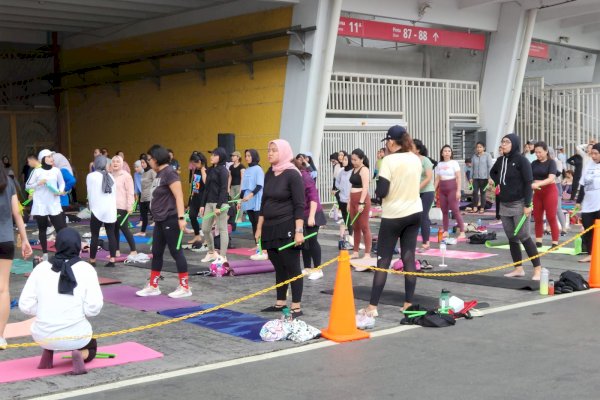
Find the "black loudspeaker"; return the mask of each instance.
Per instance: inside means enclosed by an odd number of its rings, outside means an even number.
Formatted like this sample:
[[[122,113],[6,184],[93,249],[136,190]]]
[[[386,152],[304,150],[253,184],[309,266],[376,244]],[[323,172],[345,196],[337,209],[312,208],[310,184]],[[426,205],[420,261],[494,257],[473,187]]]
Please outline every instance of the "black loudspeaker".
[[[223,147],[226,151],[228,155],[228,156],[235,151],[235,134],[233,133],[219,133],[218,136],[218,147]]]

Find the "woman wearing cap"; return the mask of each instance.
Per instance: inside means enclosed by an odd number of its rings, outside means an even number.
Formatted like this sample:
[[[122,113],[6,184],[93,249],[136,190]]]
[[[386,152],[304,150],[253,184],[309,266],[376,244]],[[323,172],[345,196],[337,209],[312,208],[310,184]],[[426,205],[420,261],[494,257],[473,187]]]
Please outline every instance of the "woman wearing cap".
[[[245,170],[244,166],[241,163],[241,155],[239,151],[234,151],[231,155],[232,164],[229,166],[228,191],[232,199],[236,200],[240,196],[241,182],[242,182]]]
[[[115,227],[117,219],[117,213],[116,190],[114,179],[107,170],[109,161],[105,156],[101,155],[96,157],[94,164],[94,172],[88,173],[86,182],[89,206],[91,212],[90,227],[91,234],[90,249],[90,263],[95,264],[98,246],[100,228],[104,225],[109,244],[109,249],[110,257],[108,263],[104,267],[114,267],[116,252],[118,248],[118,235]]]
[[[359,249],[361,238],[364,240],[365,250],[363,259],[370,259],[370,255],[372,244],[372,237],[369,224],[369,218],[371,202],[368,190],[370,182],[369,161],[364,152],[360,149],[356,149],[352,151],[351,160],[353,170],[349,180],[351,185],[349,209],[350,219],[349,223],[353,225],[354,235],[354,250],[351,258],[359,258]]]
[[[39,264],[32,271],[24,287],[19,300],[19,307],[21,311],[36,318],[31,327],[32,338],[44,349],[38,369],[53,369],[54,351],[72,350],[73,374],[86,374],[84,363],[93,360],[96,354],[97,342],[92,337],[92,327],[87,318],[98,315],[103,307],[103,297],[96,271],[91,265],[80,258],[81,238],[76,230],[67,227],[58,233],[56,243],[57,253],[50,260]]]
[[[304,186],[300,172],[292,163],[293,153],[288,142],[280,139],[269,142],[268,149],[268,160],[271,165],[265,176],[262,203],[255,238],[257,242],[261,238],[263,248],[267,250],[269,259],[274,266],[276,274],[276,283],[281,283],[288,279],[302,274],[300,263],[300,247],[304,241],[304,209],[305,203]],[[291,282],[292,299],[291,304],[292,318],[302,316],[301,305],[303,286],[303,278]],[[277,299],[275,305],[265,308],[262,312],[279,312],[286,305],[288,285],[284,285],[277,288]],[[292,241],[296,244],[293,247],[282,250],[278,249]]]
[[[190,161],[193,168],[191,182],[191,197],[189,203],[189,217],[194,233],[194,237],[187,244],[193,244],[197,243],[199,245],[202,241],[202,237],[200,234],[200,226],[198,222],[198,217],[201,205],[202,197],[204,193],[207,176],[207,169],[206,171],[207,160],[203,153],[195,152],[190,156]]]
[[[45,149],[38,154],[38,159],[41,164],[41,168],[36,168],[31,174],[26,184],[26,190],[34,190],[33,195],[33,202],[31,215],[35,216],[39,232],[39,238],[43,253],[42,260],[48,260],[47,239],[48,218],[57,232],[66,227],[63,211],[61,206],[60,197],[64,192],[65,183],[62,174],[58,168],[54,167],[53,153],[49,150]]]
[[[133,211],[133,206],[135,201],[134,194],[134,184],[131,175],[123,169],[123,161],[121,157],[117,155],[112,158],[111,171],[112,176],[115,182],[117,211],[117,220],[114,228],[117,241],[117,256],[120,255],[120,248],[119,231],[122,232],[130,248],[130,255],[133,256],[137,255],[136,245],[132,234],[129,228],[129,216]]]
[[[396,244],[400,239],[401,257],[405,271],[412,272],[416,271],[415,256],[417,237],[421,222],[422,204],[420,196],[420,186],[422,170],[422,161],[414,152],[414,145],[410,136],[403,127],[396,125],[389,129],[385,139],[387,149],[389,153],[382,161],[376,191],[376,195],[382,199],[382,216],[378,238],[378,268],[389,269]],[[365,320],[371,319],[378,316],[377,307],[387,279],[387,272],[375,271],[369,304],[366,308],[358,311],[357,322],[359,327],[366,327]],[[416,285],[416,276],[405,275],[405,297],[402,309],[404,310],[412,305],[413,298]]]
[[[15,251],[13,221],[18,229],[21,241],[21,255],[25,260],[32,254],[32,250],[28,240],[23,219],[20,212],[20,207],[14,183],[12,179],[8,177],[5,167],[0,163],[0,350],[6,349],[7,345],[4,335],[4,331],[9,318],[10,308],[10,301],[9,282],[11,269]]]
[[[526,252],[529,257],[537,256],[537,249],[529,234],[529,220],[532,210],[531,206],[532,200],[532,186],[533,178],[531,164],[524,155],[520,154],[520,138],[515,134],[509,134],[502,138],[501,143],[503,155],[497,159],[490,173],[490,177],[497,186],[498,193],[497,198],[500,205],[500,215],[504,230],[509,242],[510,251],[513,262],[518,263],[512,272],[504,275],[508,277],[521,277],[525,275],[521,262],[522,257],[520,244],[524,246]],[[534,258],[532,262],[534,269],[533,280],[540,280],[541,270],[540,258]],[[526,219],[521,228],[515,233],[515,229],[524,215]]]
[[[148,163],[146,154],[144,157],[140,159],[141,166],[143,170],[141,181],[141,190],[139,206],[140,208],[140,215],[142,224],[140,232],[135,234],[135,236],[145,236],[148,223],[148,217],[150,206],[150,202],[152,195],[152,188],[153,182],[156,176],[156,172],[152,169]]]
[[[448,145],[444,145],[440,151],[440,161],[435,168],[435,181],[434,185],[440,199],[440,204],[443,216],[443,236],[448,238],[449,218],[449,212],[451,210],[457,222],[460,233],[458,237],[460,239],[465,237],[463,220],[459,208],[459,203],[461,196],[461,170],[457,161],[453,160],[453,153],[452,148]]]
[[[237,207],[247,214],[252,226],[253,236],[256,234],[264,184],[264,172],[259,164],[260,158],[256,149],[247,149],[245,152],[245,160],[249,164],[243,176],[241,188],[241,205],[239,202]],[[252,255],[250,258],[254,260],[265,260],[269,258],[264,250],[262,252]]]
[[[226,167],[227,154],[224,148],[218,147],[212,151],[210,159],[212,166],[207,172],[206,185],[201,202],[200,214],[203,218],[202,225],[202,231],[208,247],[207,255],[200,262],[211,262],[217,259],[219,255],[215,250],[214,239],[212,235],[212,227],[216,219],[216,228],[215,235],[217,231],[220,237],[220,256],[223,261],[227,261],[226,255],[229,242],[228,226],[227,222],[228,216],[227,210],[229,206],[228,201],[228,188],[229,172]]]
[[[137,297],[156,296],[161,294],[158,282],[163,265],[164,250],[168,246],[171,257],[175,260],[178,276],[179,286],[173,291],[167,295],[172,298],[188,297],[192,295],[188,277],[188,265],[183,251],[178,245],[179,238],[186,227],[184,212],[184,203],[181,182],[179,174],[169,163],[171,158],[167,149],[159,145],[153,145],[148,151],[148,161],[150,165],[156,172],[156,179],[154,180],[150,207],[155,223],[153,234],[152,257],[150,277],[149,282],[143,289],[136,292]]]

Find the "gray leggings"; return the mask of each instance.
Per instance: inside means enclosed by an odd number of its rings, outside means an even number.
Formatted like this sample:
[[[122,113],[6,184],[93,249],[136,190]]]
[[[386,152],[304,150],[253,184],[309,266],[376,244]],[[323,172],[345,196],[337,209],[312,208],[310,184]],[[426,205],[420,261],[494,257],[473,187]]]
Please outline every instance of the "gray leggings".
[[[513,262],[520,262],[522,259],[522,255],[520,245],[522,243],[528,256],[531,257],[538,254],[536,246],[529,233],[530,219],[529,216],[515,237],[514,231],[521,219],[522,215],[509,217],[505,216],[501,216],[501,219],[505,233],[509,241],[510,252]],[[532,261],[533,266],[536,267],[541,266],[540,259],[537,258]]]
[[[220,235],[220,255],[226,257],[227,250],[229,241],[227,221],[228,219],[228,215],[227,210],[223,210],[218,216],[214,215],[211,217],[203,218],[202,223],[202,231],[204,235],[204,238],[207,244],[209,252],[214,252],[215,248],[214,243],[214,238],[211,233],[213,222],[216,218],[216,229]],[[211,214],[216,210],[216,203],[207,203],[204,211],[204,215]]]

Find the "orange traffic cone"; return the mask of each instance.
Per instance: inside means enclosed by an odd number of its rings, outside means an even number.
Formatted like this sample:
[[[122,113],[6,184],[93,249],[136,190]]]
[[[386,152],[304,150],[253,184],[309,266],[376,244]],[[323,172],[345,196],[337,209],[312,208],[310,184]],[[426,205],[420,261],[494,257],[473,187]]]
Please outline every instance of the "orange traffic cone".
[[[322,330],[322,336],[330,340],[337,342],[351,341],[369,338],[370,334],[356,328],[355,309],[349,255],[347,250],[342,250],[339,257],[338,266],[331,307],[329,324],[328,328]]]
[[[600,288],[600,219],[596,219],[594,224],[592,249],[588,249],[588,251],[591,251],[591,259],[589,275],[588,283],[591,288]]]

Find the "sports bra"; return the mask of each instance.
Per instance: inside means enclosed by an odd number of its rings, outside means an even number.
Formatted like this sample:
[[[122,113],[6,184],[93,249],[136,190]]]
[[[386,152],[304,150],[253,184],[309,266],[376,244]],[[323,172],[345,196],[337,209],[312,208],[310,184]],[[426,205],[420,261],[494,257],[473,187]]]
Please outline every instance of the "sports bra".
[[[363,168],[361,167],[356,174],[354,171],[354,169],[349,179],[349,181],[351,184],[352,188],[362,188],[362,179],[360,175],[360,170]]]

